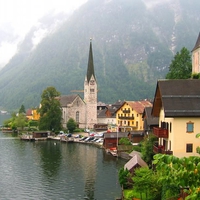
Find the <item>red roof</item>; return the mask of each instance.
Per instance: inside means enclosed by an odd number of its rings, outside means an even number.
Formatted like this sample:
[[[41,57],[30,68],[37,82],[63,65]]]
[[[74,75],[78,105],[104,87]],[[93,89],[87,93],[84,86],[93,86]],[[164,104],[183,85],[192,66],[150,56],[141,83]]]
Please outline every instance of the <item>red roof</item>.
[[[31,116],[32,114],[32,109],[28,109],[26,112],[26,116]]]

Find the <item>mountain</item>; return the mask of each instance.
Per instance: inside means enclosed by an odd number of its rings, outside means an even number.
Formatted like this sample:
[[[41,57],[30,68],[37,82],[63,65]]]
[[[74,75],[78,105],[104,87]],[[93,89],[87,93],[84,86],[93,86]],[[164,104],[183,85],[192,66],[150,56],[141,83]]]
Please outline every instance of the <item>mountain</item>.
[[[165,78],[169,66],[176,52],[185,47],[192,51],[199,32],[199,16],[200,2],[197,0],[167,0],[163,1],[147,0],[87,0],[89,1],[76,11],[55,29],[47,34],[35,45],[33,39],[38,27],[33,27],[27,35],[19,47],[18,52],[0,72],[0,106],[6,109],[18,109],[23,104],[26,108],[38,106],[42,92],[47,86],[53,86],[63,95],[70,94],[72,90],[82,90],[87,67],[90,37],[92,39],[95,73],[98,83],[98,100],[107,103],[113,103],[119,99],[124,100],[128,100],[153,99],[157,79]]]

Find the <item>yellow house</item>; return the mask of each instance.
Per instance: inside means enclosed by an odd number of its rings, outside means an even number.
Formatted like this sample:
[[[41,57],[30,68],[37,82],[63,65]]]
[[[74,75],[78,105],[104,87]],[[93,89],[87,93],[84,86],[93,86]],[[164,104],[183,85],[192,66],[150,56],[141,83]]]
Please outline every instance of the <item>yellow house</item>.
[[[198,133],[200,133],[200,79],[190,79],[186,80],[182,79],[183,80],[158,80],[153,105],[152,112],[152,116],[159,117],[159,128],[154,127],[153,131],[154,135],[158,137],[158,143],[154,145],[154,152],[156,153],[171,154],[179,158],[183,157],[196,156],[200,155],[196,152],[196,148],[200,146],[200,140],[198,137]]]
[[[28,120],[37,120],[35,121],[39,120],[40,116],[40,115],[37,111],[37,109],[28,109],[26,112],[26,116]]]
[[[143,130],[143,127],[144,123],[142,118],[143,112],[145,107],[149,107],[153,105],[149,102],[150,101],[144,100],[142,101],[125,101],[119,108],[116,112],[116,121],[119,128],[119,131],[124,132],[138,131]]]
[[[37,111],[37,109],[32,109],[32,120],[39,120],[40,119],[40,115]]]

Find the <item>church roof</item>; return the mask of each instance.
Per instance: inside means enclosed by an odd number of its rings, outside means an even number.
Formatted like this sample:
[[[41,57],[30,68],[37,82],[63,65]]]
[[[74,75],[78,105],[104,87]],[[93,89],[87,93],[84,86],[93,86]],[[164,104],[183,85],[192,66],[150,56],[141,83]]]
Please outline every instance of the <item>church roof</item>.
[[[69,95],[61,96],[60,98],[60,102],[62,107],[66,107],[67,105],[72,103],[78,96],[79,98],[79,95],[75,94],[71,94],[73,95]]]
[[[196,50],[196,49],[200,48],[200,32],[199,35],[197,39],[196,43],[192,51]]]
[[[90,43],[89,56],[88,61],[87,76],[87,81],[89,82],[93,74],[94,78],[95,78],[94,68],[93,59],[92,47],[92,43],[90,39]]]

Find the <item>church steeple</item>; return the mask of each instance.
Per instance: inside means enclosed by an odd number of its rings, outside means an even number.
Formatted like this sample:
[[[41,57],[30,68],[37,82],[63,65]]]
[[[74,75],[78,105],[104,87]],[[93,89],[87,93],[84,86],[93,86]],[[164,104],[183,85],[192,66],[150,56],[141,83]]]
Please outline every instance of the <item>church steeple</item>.
[[[90,43],[89,54],[88,62],[87,75],[87,81],[89,82],[93,74],[94,80],[95,78],[94,67],[93,60],[92,44],[92,39],[90,39]]]
[[[197,39],[196,43],[192,51],[192,52],[199,48],[200,48],[200,32],[199,35]]]
[[[86,128],[94,128],[94,124],[98,123],[97,122],[97,82],[94,71],[93,55],[92,48],[92,42],[90,38],[89,56],[88,61],[87,75],[86,73],[84,84],[84,100],[86,107],[85,112],[86,110],[86,120],[85,124]]]

